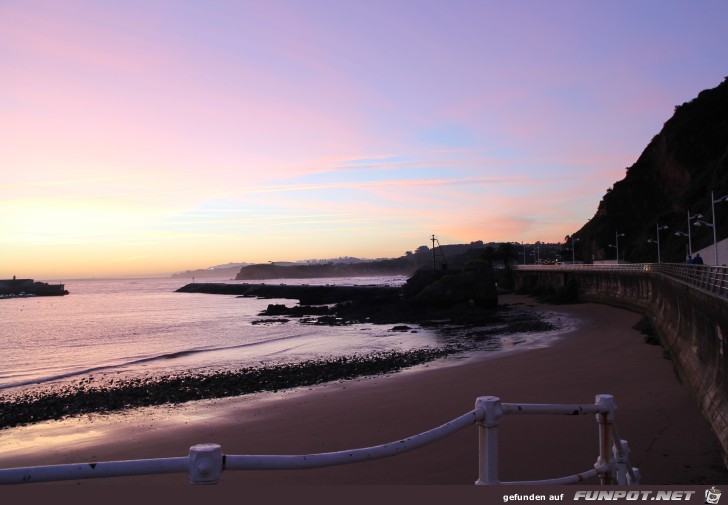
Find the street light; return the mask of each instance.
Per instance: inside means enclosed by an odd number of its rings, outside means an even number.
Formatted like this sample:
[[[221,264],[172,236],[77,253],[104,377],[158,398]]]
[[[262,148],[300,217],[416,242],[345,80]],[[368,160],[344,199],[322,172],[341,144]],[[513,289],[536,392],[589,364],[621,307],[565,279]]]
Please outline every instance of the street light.
[[[711,206],[713,221],[714,252],[715,266],[718,266],[719,262],[718,261],[717,236],[717,220],[715,212],[715,203],[718,203],[722,201],[728,201],[728,195],[723,196],[716,199],[714,197],[714,191],[711,191]]]
[[[521,244],[523,247],[523,260],[524,266],[526,263],[526,247],[523,241],[522,240]]]
[[[619,263],[619,237],[624,237],[625,235],[626,234],[622,233],[615,232],[615,244],[609,244],[609,247],[615,248],[616,250],[617,256],[616,260],[618,265]]]
[[[540,264],[540,243],[537,241],[534,248],[533,248],[529,254],[529,255],[534,257],[534,264]],[[524,247],[524,259],[525,257],[525,245]]]
[[[581,241],[579,240],[581,239],[572,237],[571,239],[572,245],[572,264],[575,264],[575,242]]]
[[[688,247],[688,255],[691,255],[690,248],[691,243],[690,234],[678,231],[677,230],[674,234],[674,236],[678,237],[682,236],[684,237],[688,237],[689,242]]]
[[[540,252],[539,247],[537,244],[535,248],[528,254],[534,258],[534,264],[540,264]]]
[[[690,217],[688,213],[689,220],[688,223],[690,227],[690,221],[694,218],[698,219],[692,224],[695,226],[705,226],[713,229],[714,249],[714,259],[716,267],[719,263],[718,259],[717,236],[717,218],[715,212],[715,204],[721,202],[728,202],[728,195],[722,196],[716,199],[714,196],[714,191],[711,191],[710,201],[711,199],[711,210],[713,221],[712,223],[707,222],[702,220],[703,216],[700,214]]]
[[[687,215],[688,221],[687,219],[688,227],[689,251],[689,255],[692,255],[691,231],[691,223],[693,219],[702,219],[703,215],[699,213],[692,216],[690,216],[690,213],[688,209]]]
[[[656,230],[657,240],[649,239],[648,239],[647,243],[656,243],[657,245],[657,250],[658,264],[661,263],[660,246],[660,231],[665,229],[669,229],[667,225],[663,225],[661,228],[659,225],[659,220],[656,225]]]
[[[716,229],[714,223],[709,223],[705,221],[699,220],[693,223],[694,226],[699,227],[704,226],[709,227],[713,229],[714,243],[714,255],[715,263],[717,266],[717,261],[718,261],[717,257],[716,234]]]

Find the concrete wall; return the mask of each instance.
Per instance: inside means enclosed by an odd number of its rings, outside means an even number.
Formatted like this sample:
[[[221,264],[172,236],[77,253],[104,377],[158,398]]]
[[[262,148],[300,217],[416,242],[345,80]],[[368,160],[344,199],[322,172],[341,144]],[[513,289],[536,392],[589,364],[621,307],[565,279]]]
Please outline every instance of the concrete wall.
[[[699,253],[703,259],[705,265],[715,265],[715,250],[713,245],[712,245],[697,251],[693,251],[693,256]],[[725,239],[717,243],[718,265],[724,265],[728,264],[728,239]]]
[[[653,324],[683,379],[690,387],[701,410],[708,420],[721,443],[724,455],[724,461],[728,466],[728,301],[694,287],[660,274],[644,272],[615,272],[514,271],[514,288],[541,286],[562,287],[569,283],[576,284],[579,300],[610,304],[641,312],[651,319]]]

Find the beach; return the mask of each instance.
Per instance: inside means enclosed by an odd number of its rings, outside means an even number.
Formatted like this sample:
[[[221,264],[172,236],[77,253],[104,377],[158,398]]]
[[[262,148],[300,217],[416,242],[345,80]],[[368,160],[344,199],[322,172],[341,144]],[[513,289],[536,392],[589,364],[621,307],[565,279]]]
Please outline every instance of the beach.
[[[543,305],[523,295],[501,295],[501,304],[523,304],[537,311],[562,314],[577,321],[575,328],[545,347],[444,360],[394,374],[339,381],[281,391],[84,416],[0,430],[0,468],[69,463],[185,456],[192,445],[211,442],[220,444],[225,454],[309,454],[343,450],[388,443],[437,427],[472,409],[478,396],[499,396],[503,402],[536,403],[593,403],[596,394],[613,394],[617,405],[616,421],[621,437],[629,441],[632,464],[640,469],[644,484],[716,485],[728,482],[718,442],[660,346],[649,345],[633,326],[643,317],[637,313],[599,304]],[[291,471],[225,471],[218,485],[226,488],[244,485],[472,485],[477,477],[477,428],[473,426],[423,448],[382,460],[318,469]],[[499,434],[501,480],[547,479],[591,470],[598,454],[597,422],[590,416],[505,416]],[[167,485],[187,486],[187,475],[173,474],[46,484],[42,486]]]

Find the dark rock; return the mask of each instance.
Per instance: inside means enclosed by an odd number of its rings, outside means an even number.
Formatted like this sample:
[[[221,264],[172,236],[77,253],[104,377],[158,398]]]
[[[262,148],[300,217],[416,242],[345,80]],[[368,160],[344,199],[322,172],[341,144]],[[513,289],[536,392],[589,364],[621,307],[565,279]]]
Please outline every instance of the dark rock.
[[[450,307],[465,302],[477,307],[486,308],[496,306],[498,298],[494,275],[492,269],[482,263],[473,262],[467,266],[465,270],[458,272],[450,272],[433,276],[434,280],[428,284],[420,286],[412,286],[411,292],[415,292],[409,298],[412,303],[424,306]]]
[[[245,368],[198,374],[165,375],[105,382],[97,381],[92,387],[83,381],[58,388],[0,397],[0,429],[30,423],[95,412],[111,412],[127,408],[185,402],[194,400],[235,396],[264,391],[272,391],[364,376],[386,374],[463,351],[461,345],[441,348],[429,348],[406,351],[388,351],[287,364],[280,364],[256,368]]]

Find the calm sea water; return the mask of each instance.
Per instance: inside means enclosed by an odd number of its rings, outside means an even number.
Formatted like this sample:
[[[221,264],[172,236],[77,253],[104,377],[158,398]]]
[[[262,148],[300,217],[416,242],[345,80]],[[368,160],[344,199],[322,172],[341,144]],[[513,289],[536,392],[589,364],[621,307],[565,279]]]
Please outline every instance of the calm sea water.
[[[116,279],[65,282],[70,294],[62,297],[37,297],[0,300],[0,391],[15,391],[38,384],[45,385],[58,381],[78,380],[92,375],[96,377],[148,375],[171,372],[216,370],[263,364],[296,362],[325,357],[363,354],[384,350],[401,350],[444,345],[444,339],[434,331],[418,328],[416,333],[390,332],[391,326],[366,324],[336,327],[303,325],[294,319],[284,324],[253,325],[253,321],[263,318],[257,315],[271,303],[296,304],[291,300],[253,299],[222,295],[175,293],[187,281],[175,279]],[[405,277],[369,277],[342,279],[274,280],[269,283],[343,284],[354,285],[403,284]]]

